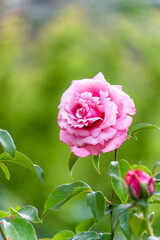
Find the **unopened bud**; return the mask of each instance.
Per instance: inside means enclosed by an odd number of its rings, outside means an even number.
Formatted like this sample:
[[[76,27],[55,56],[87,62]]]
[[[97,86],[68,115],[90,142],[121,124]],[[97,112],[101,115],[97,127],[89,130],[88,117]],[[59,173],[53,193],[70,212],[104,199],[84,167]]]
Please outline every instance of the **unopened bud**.
[[[131,198],[135,200],[142,199],[146,199],[152,195],[154,191],[154,179],[145,172],[144,172],[141,170],[129,170],[125,178],[125,184],[129,194]]]

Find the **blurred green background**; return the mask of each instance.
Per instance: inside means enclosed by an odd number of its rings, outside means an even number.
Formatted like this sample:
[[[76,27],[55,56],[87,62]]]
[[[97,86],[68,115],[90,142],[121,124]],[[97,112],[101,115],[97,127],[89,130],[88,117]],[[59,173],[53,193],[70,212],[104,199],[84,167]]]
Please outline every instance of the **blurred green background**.
[[[148,122],[160,126],[160,2],[156,1],[98,0],[56,1],[46,0],[24,1],[20,0],[10,1],[0,1],[0,128],[8,130],[14,139],[18,151],[25,153],[35,163],[39,165],[44,169],[46,181],[45,186],[29,171],[13,164],[8,164],[11,174],[11,181],[7,182],[2,172],[0,172],[0,208],[7,211],[10,205],[14,207],[32,204],[37,207],[41,216],[43,209],[44,203],[49,193],[58,185],[71,182],[67,167],[67,159],[70,151],[69,147],[59,141],[59,130],[57,124],[58,107],[62,93],[67,89],[73,79],[93,78],[100,70],[111,84],[118,84],[123,86],[123,90],[133,98],[137,111],[132,126],[140,122]],[[66,229],[74,230],[78,223],[91,215],[85,203],[85,195],[82,194],[69,202],[58,211],[49,213],[44,220],[43,224],[35,225],[36,230],[39,237],[51,237],[59,231]],[[143,163],[151,169],[155,162],[160,160],[160,132],[156,130],[149,130],[139,134],[139,141],[129,140],[122,145],[119,151],[119,158],[127,159],[131,163]],[[91,156],[78,161],[73,172],[73,180],[81,180],[87,182],[95,190],[101,190],[109,199],[111,195],[111,186],[110,179],[107,173],[109,164],[114,156],[114,152],[101,155],[101,176],[97,173],[92,165]],[[100,231],[109,231],[109,219],[107,215],[94,229]],[[155,234],[160,236],[159,226],[160,214],[160,208],[156,209],[156,221],[154,222]]]

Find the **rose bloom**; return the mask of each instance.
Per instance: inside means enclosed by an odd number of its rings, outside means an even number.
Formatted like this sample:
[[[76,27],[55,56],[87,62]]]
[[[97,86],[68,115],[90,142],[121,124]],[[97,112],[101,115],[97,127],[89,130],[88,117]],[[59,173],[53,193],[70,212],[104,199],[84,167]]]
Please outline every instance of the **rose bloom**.
[[[126,140],[128,128],[132,122],[132,117],[129,115],[134,115],[136,112],[135,106],[133,101],[126,93],[122,91],[122,87],[117,85],[110,85],[104,78],[103,73],[99,73],[92,79],[86,79],[73,81],[70,87],[63,93],[59,107],[58,124],[60,128],[60,140],[67,144],[71,147],[71,151],[76,155],[80,157],[85,157],[90,154],[97,155],[102,151],[104,153],[117,149]]]
[[[145,172],[144,172],[141,170],[129,170],[125,178],[125,184],[128,190],[130,197],[134,199],[138,199],[143,198],[143,199],[147,198],[153,194],[154,190],[154,179]]]

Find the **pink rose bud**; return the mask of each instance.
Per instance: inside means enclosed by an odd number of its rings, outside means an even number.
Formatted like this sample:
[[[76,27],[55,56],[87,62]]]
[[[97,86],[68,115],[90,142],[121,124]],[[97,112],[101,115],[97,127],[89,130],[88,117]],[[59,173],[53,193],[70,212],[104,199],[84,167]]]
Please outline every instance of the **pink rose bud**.
[[[146,199],[152,195],[154,191],[154,179],[145,172],[144,172],[141,170],[129,170],[125,178],[125,184],[127,188],[129,194],[131,198],[136,200],[139,199]]]
[[[76,155],[80,157],[85,157],[91,154],[95,155],[99,155],[101,151],[104,153],[112,151],[118,148],[124,142],[127,137],[127,131],[132,122],[132,117],[136,112],[135,106],[133,100],[123,91],[121,86],[111,85],[106,81],[102,73],[100,73],[92,79],[86,79],[73,81],[70,87],[63,93],[59,107],[58,124],[60,128],[60,140],[67,144],[71,147],[71,151]]]

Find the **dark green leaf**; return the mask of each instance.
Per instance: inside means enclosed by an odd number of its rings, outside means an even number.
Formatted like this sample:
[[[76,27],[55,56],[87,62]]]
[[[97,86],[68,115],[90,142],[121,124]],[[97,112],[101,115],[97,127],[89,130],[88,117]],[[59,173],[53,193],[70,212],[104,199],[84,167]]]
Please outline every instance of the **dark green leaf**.
[[[35,231],[33,227],[27,220],[20,218],[15,218],[11,221],[7,220],[3,220],[4,231],[7,237],[9,238],[9,237],[13,240],[37,240],[37,237]]]
[[[20,217],[28,220],[34,223],[38,223],[41,222],[41,221],[38,216],[38,210],[34,207],[29,205],[27,206],[20,208],[19,212],[18,210],[17,212]]]
[[[112,161],[109,168],[109,174],[111,177],[112,185],[114,190],[117,195],[121,200],[123,204],[126,204],[128,197],[127,191],[126,188],[123,183],[123,180],[127,173],[131,168],[131,167],[126,160],[120,160],[119,162],[115,161]]]
[[[106,207],[105,214],[109,214],[112,210],[113,212],[113,208],[114,210],[117,206],[118,208],[118,205],[109,205]]]
[[[1,161],[0,163],[0,167],[4,173],[8,181],[9,179],[10,181],[10,174],[8,169],[5,164],[4,165]]]
[[[94,218],[89,218],[82,221],[82,222],[78,224],[76,228],[76,232],[77,234],[81,232],[88,231],[94,226],[95,222]]]
[[[136,134],[141,131],[147,129],[160,129],[160,128],[154,125],[147,123],[140,123],[136,125],[129,131],[128,136],[134,137],[136,140],[137,138]]]
[[[53,240],[65,240],[69,239],[74,236],[74,233],[70,231],[66,230],[61,232],[60,232],[56,234],[53,238]]]
[[[138,215],[138,214],[135,213],[130,217],[129,222],[130,228],[133,234],[136,238],[137,239],[139,240],[144,232],[145,232],[146,228],[146,224],[144,219],[143,217]]]
[[[72,171],[75,164],[79,158],[80,157],[75,155],[71,152],[69,156],[68,163],[68,167],[70,175],[72,176]]]
[[[5,130],[0,129],[0,142],[2,146],[7,153],[14,158],[15,154],[15,152],[16,148],[12,138],[9,133]]]
[[[68,240],[91,240],[100,239],[100,235],[98,233],[94,232],[81,232],[83,233],[78,233],[80,234],[73,236],[75,237],[73,237]]]
[[[155,175],[154,176],[156,180],[156,182],[160,182],[160,173],[159,173]]]
[[[40,166],[33,164],[37,173],[37,174],[42,182],[45,183],[44,172],[42,169],[41,167],[40,169]]]
[[[100,162],[100,155],[95,155],[97,156],[93,155],[92,156],[92,161],[95,168],[100,175],[99,160]]]
[[[66,184],[58,186],[49,196],[46,202],[45,203],[44,213],[45,213],[49,210],[56,210],[60,208],[63,204],[76,195],[82,192],[87,192],[91,191],[91,189],[88,184],[85,183],[81,181],[77,181],[70,184]]]
[[[87,204],[90,208],[93,216],[94,217],[96,222],[97,222],[103,217],[105,210],[105,199],[103,193],[99,191],[95,192],[91,192],[87,194]]]
[[[101,235],[100,240],[111,240],[111,234],[109,233],[101,233],[100,235],[100,237]]]
[[[124,211],[121,215],[120,213],[120,216],[118,218],[119,223],[121,230],[127,239],[127,240],[131,240],[131,234],[129,224],[129,210]]]

